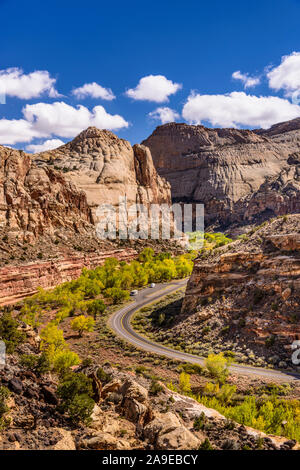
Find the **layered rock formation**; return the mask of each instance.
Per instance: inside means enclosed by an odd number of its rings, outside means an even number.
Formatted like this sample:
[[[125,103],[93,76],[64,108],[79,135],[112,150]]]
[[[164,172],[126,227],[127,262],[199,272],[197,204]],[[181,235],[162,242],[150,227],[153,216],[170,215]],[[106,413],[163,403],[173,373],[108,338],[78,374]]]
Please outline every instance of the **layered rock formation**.
[[[214,250],[213,254],[201,255],[195,262],[194,269],[188,284],[181,314],[177,319],[177,326],[173,328],[173,334],[178,337],[184,336],[195,343],[208,341],[211,348],[235,350],[243,361],[256,364],[256,357],[260,357],[262,366],[267,362],[284,368],[292,365],[291,359],[292,353],[291,346],[294,340],[300,340],[300,215],[291,215],[278,218],[260,227],[250,235],[225,247]]]
[[[300,118],[289,122],[275,125],[271,129],[255,131],[232,129],[210,129],[200,126],[172,123],[160,126],[142,143],[150,148],[154,163],[160,175],[165,177],[171,184],[173,201],[179,201],[204,203],[207,224],[227,225],[232,222],[245,223],[254,222],[258,219],[288,212],[299,212],[299,173],[298,160],[291,157],[300,150]],[[253,199],[249,202],[253,194]]]
[[[61,414],[58,406],[60,399],[57,393],[57,383],[51,373],[39,377],[33,372],[22,368],[19,359],[16,355],[7,357],[6,367],[0,370],[0,385],[8,388],[11,394],[6,401],[6,411],[4,417],[8,423],[1,432],[0,441],[0,450],[128,450],[132,449],[145,450],[197,450],[205,440],[209,439],[212,447],[217,450],[228,450],[257,449],[259,443],[260,449],[271,450],[287,450],[300,448],[295,440],[266,434],[234,422],[229,425],[224,416],[192,399],[167,389],[161,382],[158,397],[149,392],[151,382],[129,373],[120,372],[110,367],[104,367],[104,373],[108,375],[108,383],[102,383],[97,377],[98,370],[103,372],[102,368],[96,365],[80,368],[79,371],[92,378],[94,389],[100,391],[93,398],[95,402],[90,422],[77,425],[71,424],[66,414]],[[31,340],[31,345],[27,344],[20,348],[29,353],[36,353],[38,348],[35,344],[35,336],[32,331],[26,331]],[[200,417],[203,422],[202,430],[194,429],[195,419]],[[166,402],[169,409],[166,413]]]
[[[150,151],[143,146],[137,145],[132,148],[129,142],[119,138],[111,132],[106,130],[100,130],[94,127],[90,127],[81,133],[72,141],[54,150],[37,154],[33,157],[38,165],[44,168],[52,166],[64,172],[65,177],[74,183],[86,193],[88,203],[95,217],[96,208],[101,204],[108,203],[115,205],[119,204],[119,196],[126,196],[128,205],[139,203],[148,205],[152,203],[170,203],[170,186],[166,181],[159,177],[154,167]]]
[[[0,294],[1,304],[9,303],[20,299],[35,292],[38,286],[53,287],[60,283],[78,277],[83,267],[94,267],[102,263],[106,256],[115,256],[120,259],[132,259],[134,251],[130,242],[127,251],[118,248],[123,244],[117,241],[100,240],[96,235],[95,224],[95,210],[101,203],[118,204],[120,196],[126,196],[128,206],[134,203],[142,203],[148,207],[150,203],[170,203],[170,185],[156,173],[149,149],[137,144],[133,149],[127,141],[118,138],[111,132],[89,127],[72,141],[56,150],[33,156],[10,148],[0,147],[0,267]]]
[[[45,289],[54,287],[64,282],[70,281],[77,278],[81,275],[82,269],[84,267],[91,269],[103,264],[106,258],[110,257],[114,257],[121,261],[129,261],[136,257],[137,253],[135,250],[129,248],[125,249],[114,249],[110,248],[102,252],[98,252],[87,254],[75,254],[63,257],[58,259],[41,262],[22,263],[22,265],[11,266],[7,266],[0,268],[0,306],[18,302],[18,301],[36,293],[38,286]]]
[[[56,232],[69,231],[77,233],[89,231],[93,219],[84,193],[76,188],[70,181],[66,181],[61,174],[48,167],[38,168],[32,161],[31,156],[22,152],[0,146],[0,230],[4,231],[11,237],[30,240],[46,234],[54,236]]]

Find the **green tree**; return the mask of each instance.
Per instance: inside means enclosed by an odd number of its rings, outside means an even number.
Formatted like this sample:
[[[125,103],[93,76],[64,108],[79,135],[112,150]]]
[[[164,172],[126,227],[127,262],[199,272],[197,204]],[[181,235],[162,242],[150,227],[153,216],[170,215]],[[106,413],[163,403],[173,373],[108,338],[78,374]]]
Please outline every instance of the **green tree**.
[[[218,353],[220,354],[211,354],[206,358],[205,363],[206,368],[211,376],[214,378],[221,384],[225,383],[227,378],[229,374],[229,372],[228,368],[230,364],[230,360],[228,358],[224,357],[223,353]]]
[[[72,330],[77,331],[80,337],[81,336],[82,336],[84,331],[89,332],[93,331],[94,329],[95,322],[93,318],[91,317],[85,317],[84,315],[80,315],[80,316],[74,318],[71,322],[71,326]]]
[[[75,353],[69,350],[69,346],[64,339],[62,330],[58,329],[56,325],[50,322],[41,332],[41,350],[45,355],[50,364],[51,369],[60,374],[65,373],[71,366],[79,364],[80,362],[79,356]]]
[[[89,303],[87,307],[87,312],[88,314],[93,316],[94,320],[96,320],[97,315],[99,315],[103,313],[105,311],[106,307],[105,303],[100,299],[97,299],[90,302]]]
[[[138,258],[141,263],[143,263],[147,262],[152,261],[152,260],[154,256],[154,251],[153,249],[149,247],[145,247],[141,253],[139,254]]]
[[[104,264],[104,268],[107,273],[113,273],[118,265],[119,263],[119,262],[116,258],[112,257],[106,259]]]
[[[128,299],[129,298],[129,294],[128,291],[124,290],[121,289],[116,287],[111,287],[113,288],[109,288],[104,292],[105,296],[111,298],[114,304],[117,304],[122,302]]]
[[[54,355],[53,360],[53,370],[59,374],[64,375],[72,366],[77,365],[81,362],[78,355],[74,352],[69,350],[61,350],[63,351],[59,351]]]
[[[12,316],[10,312],[5,312],[0,319],[0,337],[4,342],[6,346],[6,352],[10,354],[13,353],[16,347],[23,342],[24,342],[26,337],[24,333],[18,329],[18,323]]]
[[[187,393],[191,392],[190,379],[190,375],[182,371],[179,378],[179,385],[180,389],[183,393]]]
[[[99,295],[104,287],[102,283],[96,280],[88,279],[87,279],[84,284],[84,290],[85,298],[90,299],[90,298],[94,298]]]
[[[59,350],[66,349],[66,343],[63,336],[63,331],[54,324],[50,323],[41,331],[40,335],[41,339],[41,343],[40,347],[42,351],[51,351],[51,353],[55,353]]]

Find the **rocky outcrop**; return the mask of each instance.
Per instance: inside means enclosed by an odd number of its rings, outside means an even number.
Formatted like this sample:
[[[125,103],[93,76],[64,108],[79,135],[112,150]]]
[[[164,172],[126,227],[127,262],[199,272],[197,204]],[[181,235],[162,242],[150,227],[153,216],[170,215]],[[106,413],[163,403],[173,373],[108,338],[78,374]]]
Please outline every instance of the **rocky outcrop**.
[[[9,355],[5,367],[0,369],[0,385],[8,388],[11,394],[5,402],[6,410],[4,417],[6,424],[0,434],[0,450],[128,450],[132,449],[163,450],[197,450],[207,438],[214,449],[227,449],[236,450],[261,448],[268,450],[278,449],[287,450],[300,448],[296,441],[276,436],[269,436],[264,433],[228,420],[218,412],[203,405],[193,399],[170,390],[160,383],[161,390],[157,397],[148,392],[150,381],[119,371],[110,367],[105,369],[111,376],[109,383],[102,388],[111,386],[114,390],[110,395],[103,395],[94,408],[89,423],[71,424],[67,415],[62,413],[57,405],[59,398],[57,394],[57,382],[51,373],[41,376],[21,367],[18,357]],[[148,421],[141,421],[142,412],[139,416],[127,415],[133,403],[141,405],[149,410]],[[198,431],[194,426],[195,419],[200,417],[203,425]],[[24,345],[19,352],[36,353],[36,349],[31,350]],[[44,393],[45,388],[52,391],[50,401],[49,395]],[[79,369],[89,376],[90,372],[83,367]],[[167,402],[169,411],[164,410]],[[93,364],[96,371],[100,367]],[[52,397],[56,398],[55,404]]]
[[[232,349],[242,361],[256,364],[256,357],[262,358],[261,365],[268,363],[285,368],[293,365],[291,346],[294,340],[300,340],[300,250],[300,215],[291,215],[278,218],[260,227],[251,234],[223,248],[216,249],[212,254],[200,255],[195,261],[193,272],[188,283],[181,315],[177,320],[176,326],[172,328],[174,336],[188,338],[191,343],[209,342],[211,348],[217,347],[218,351]]]
[[[292,157],[300,149],[300,118],[286,123],[278,124],[267,130],[254,131],[233,129],[211,129],[200,126],[171,123],[160,126],[142,143],[150,148],[157,171],[171,183],[172,197],[175,201],[197,202],[205,204],[205,215],[207,224],[227,225],[233,222],[243,223],[282,214],[299,212],[299,173],[298,160]]]
[[[54,150],[37,154],[33,156],[38,166],[45,168],[54,167],[64,172],[64,176],[85,192],[89,204],[95,217],[96,208],[101,204],[106,203],[118,205],[120,196],[126,196],[128,205],[139,203],[148,204],[153,203],[170,203],[170,185],[158,175],[154,167],[150,151],[144,147],[139,145],[132,147],[128,141],[119,138],[111,132],[106,130],[100,130],[94,127],[89,127],[70,142]]]
[[[81,233],[87,232],[91,228],[92,219],[91,212],[87,202],[85,194],[64,178],[61,173],[57,172],[49,167],[39,168],[33,163],[31,157],[23,152],[0,146],[0,229],[5,231],[12,238],[18,237],[30,241],[46,234],[54,237],[56,233],[66,232]]]
[[[256,221],[257,215],[269,217],[293,213],[300,213],[300,151],[290,155],[287,161],[287,165],[276,177],[268,179],[261,185],[259,189],[252,194],[238,202],[239,211],[244,210],[242,221]]]
[[[16,266],[7,266],[0,269],[0,305],[5,305],[18,302],[20,300],[35,293],[38,287],[46,288],[51,288],[68,281],[78,278],[81,274],[83,267],[91,269],[103,264],[106,258],[110,257],[114,257],[122,261],[129,261],[136,257],[137,254],[135,250],[129,248],[123,249],[108,250],[89,254],[74,255],[56,260],[41,262],[33,262]]]

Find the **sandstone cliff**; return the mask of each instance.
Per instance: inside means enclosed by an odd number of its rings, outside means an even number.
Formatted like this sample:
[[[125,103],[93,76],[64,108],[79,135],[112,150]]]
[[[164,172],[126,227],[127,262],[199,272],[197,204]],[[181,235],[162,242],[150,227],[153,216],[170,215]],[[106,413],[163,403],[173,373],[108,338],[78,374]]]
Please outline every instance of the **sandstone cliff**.
[[[141,202],[147,206],[151,203],[170,203],[170,185],[159,177],[154,167],[150,151],[145,147],[138,145],[132,148],[128,142],[118,138],[110,132],[89,128],[71,142],[54,151],[41,154],[35,158],[23,152],[0,146],[0,267],[0,304],[16,301],[35,292],[38,286],[51,287],[79,276],[83,267],[94,267],[102,263],[106,256],[115,256],[120,259],[130,259],[136,254],[135,245],[138,251],[144,247],[137,242],[100,240],[96,235],[93,211],[100,203],[118,204],[119,196],[127,196],[128,205]],[[163,249],[157,245],[155,249]],[[125,251],[124,244],[128,246]]]
[[[288,163],[288,158],[300,150],[300,118],[286,123],[278,124],[267,130],[254,131],[233,129],[210,129],[200,126],[172,123],[160,126],[142,143],[150,148],[158,173],[166,178],[171,184],[173,200],[204,203],[207,224],[213,223],[225,226],[233,222],[244,223],[255,222],[262,218],[289,212],[299,212],[298,168],[291,171],[290,165],[296,167],[298,163]],[[291,191],[287,192],[287,186],[295,186],[295,195],[291,197]],[[254,193],[256,193],[248,211],[249,200]]]
[[[0,146],[0,229],[6,232],[10,237],[30,240],[46,234],[54,236],[56,232],[67,231],[78,233],[88,231],[91,226],[92,220],[91,212],[87,202],[85,194],[68,181],[59,173],[48,167],[38,168],[32,161],[31,156],[22,152]]]
[[[285,368],[292,365],[291,359],[292,353],[291,347],[293,340],[300,340],[300,215],[291,215],[278,218],[257,228],[253,233],[222,248],[215,249],[212,253],[202,254],[196,259],[193,271],[188,284],[181,314],[177,319],[177,324],[171,331],[175,337],[185,337],[194,343],[218,350],[234,350],[241,361],[253,363],[263,365],[268,363]]]
[[[0,267],[0,306],[15,303],[35,293],[39,287],[46,289],[51,288],[68,281],[78,278],[81,274],[83,268],[93,269],[103,264],[106,258],[112,257],[116,258],[120,261],[127,261],[131,260],[137,256],[137,252],[133,249],[129,248],[125,249],[110,247],[106,247],[105,251],[98,250],[93,253],[80,254],[75,252],[64,256],[62,255],[55,259],[44,261],[35,261],[27,263],[23,263],[20,265]]]
[[[129,142],[119,138],[111,132],[106,130],[100,130],[94,127],[90,127],[81,133],[72,141],[54,150],[34,155],[35,162],[43,168],[52,166],[64,172],[65,177],[86,193],[88,203],[95,217],[95,211],[99,204],[106,203],[117,205],[119,201],[119,196],[126,196],[128,205],[139,203],[147,205],[151,203],[170,203],[170,185],[158,175],[154,167],[150,151],[141,145],[137,145],[132,148]]]

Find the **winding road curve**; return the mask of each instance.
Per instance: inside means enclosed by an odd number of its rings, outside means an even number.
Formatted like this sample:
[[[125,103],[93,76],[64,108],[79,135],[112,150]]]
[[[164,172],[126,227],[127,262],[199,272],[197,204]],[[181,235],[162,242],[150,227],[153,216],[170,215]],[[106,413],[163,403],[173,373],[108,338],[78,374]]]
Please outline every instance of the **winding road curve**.
[[[158,284],[153,288],[146,288],[139,291],[133,302],[114,313],[109,319],[109,325],[114,332],[120,337],[135,346],[148,352],[154,353],[174,359],[186,362],[204,365],[204,359],[198,356],[175,350],[154,342],[149,339],[142,336],[133,329],[131,325],[131,320],[133,316],[138,310],[147,305],[162,298],[168,294],[173,292],[183,287],[187,284],[187,279],[174,281],[167,284]],[[236,364],[230,366],[231,372],[239,374],[254,376],[270,379],[278,379],[286,382],[300,379],[300,374],[289,372],[284,372],[277,370],[268,369]]]

